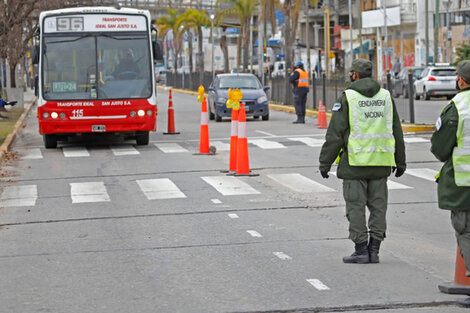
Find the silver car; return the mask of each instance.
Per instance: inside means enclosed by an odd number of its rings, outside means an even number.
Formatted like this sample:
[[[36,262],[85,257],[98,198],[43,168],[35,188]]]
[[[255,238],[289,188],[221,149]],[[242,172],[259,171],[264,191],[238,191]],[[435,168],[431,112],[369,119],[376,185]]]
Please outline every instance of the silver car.
[[[447,66],[448,67],[435,66],[431,66],[424,69],[424,70],[419,77],[414,83],[414,87],[415,99],[418,100],[422,96],[424,100],[428,100],[432,97],[436,96],[446,96],[449,100],[457,93],[456,84],[456,71],[455,67]]]

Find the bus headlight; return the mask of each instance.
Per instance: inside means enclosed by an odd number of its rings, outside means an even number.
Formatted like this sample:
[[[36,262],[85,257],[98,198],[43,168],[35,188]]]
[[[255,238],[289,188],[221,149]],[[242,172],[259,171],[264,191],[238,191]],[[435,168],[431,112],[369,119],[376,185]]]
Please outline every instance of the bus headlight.
[[[153,113],[152,110],[147,110],[147,114],[148,116],[152,116]]]
[[[138,116],[141,117],[143,117],[145,115],[145,111],[143,110],[139,110],[138,112]]]
[[[130,113],[130,117],[135,117],[136,116],[136,112],[135,111],[131,111]]]
[[[44,112],[42,116],[43,116],[44,119],[48,119],[49,117],[49,113],[48,112]]]
[[[61,119],[65,119],[66,117],[65,112],[64,114],[63,112],[59,114],[59,116]]]
[[[54,112],[53,113],[52,111],[51,116],[53,119],[57,119],[58,115],[58,113]]]

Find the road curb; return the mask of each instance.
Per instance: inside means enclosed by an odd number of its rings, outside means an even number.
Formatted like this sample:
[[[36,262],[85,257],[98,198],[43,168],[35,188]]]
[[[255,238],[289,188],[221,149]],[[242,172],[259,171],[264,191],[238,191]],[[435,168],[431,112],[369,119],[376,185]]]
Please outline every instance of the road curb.
[[[12,132],[8,135],[3,143],[0,148],[0,165],[3,161],[3,159],[7,151],[8,152],[9,151],[14,139],[16,136],[27,115],[28,115],[36,101],[36,97],[34,97],[25,110],[17,121]]]
[[[157,86],[158,89],[167,91],[171,89],[173,93],[174,92],[175,92],[188,95],[192,95],[197,96],[198,94],[198,92],[189,90],[179,89],[166,86]],[[206,92],[205,95],[207,96]]]

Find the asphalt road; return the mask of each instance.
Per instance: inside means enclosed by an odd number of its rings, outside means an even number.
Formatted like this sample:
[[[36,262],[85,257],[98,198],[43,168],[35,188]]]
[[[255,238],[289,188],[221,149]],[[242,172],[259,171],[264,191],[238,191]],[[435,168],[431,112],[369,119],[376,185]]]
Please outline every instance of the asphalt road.
[[[414,100],[414,105],[415,123],[422,124],[434,124],[439,116],[442,110],[449,102],[445,97],[439,97],[435,98],[431,98],[430,100]],[[410,120],[410,105],[409,100],[402,97],[394,98],[400,118],[408,123]]]
[[[314,119],[308,117],[306,125],[293,125],[294,115],[271,111],[270,121],[247,121],[250,166],[257,177],[234,177],[223,174],[229,163],[230,121],[209,124],[211,143],[219,149],[214,156],[192,155],[198,151],[200,108],[195,96],[173,93],[177,135],[165,136],[168,93],[161,90],[157,133],[152,133],[150,146],[140,146],[114,138],[99,138],[61,143],[57,149],[44,149],[33,110],[14,146],[19,158],[2,167],[0,208],[0,312],[300,312],[354,312],[366,310],[373,312],[463,312],[453,302],[466,296],[452,296],[440,293],[436,285],[453,279],[456,245],[448,212],[437,209],[436,185],[432,178],[442,165],[429,153],[429,134],[407,134],[408,172],[401,178],[390,177],[389,190],[388,233],[380,253],[381,263],[361,265],[342,264],[342,257],[353,252],[353,245],[348,236],[341,182],[333,175],[326,181],[318,173],[318,157],[325,132],[316,128]]]

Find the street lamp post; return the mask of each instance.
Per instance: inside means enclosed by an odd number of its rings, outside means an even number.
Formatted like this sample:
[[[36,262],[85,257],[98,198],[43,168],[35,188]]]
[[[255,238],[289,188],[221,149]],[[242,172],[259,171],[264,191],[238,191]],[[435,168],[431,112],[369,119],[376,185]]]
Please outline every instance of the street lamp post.
[[[215,76],[214,59],[214,39],[213,28],[214,14],[212,14],[210,15],[211,23],[211,60],[211,67],[212,75],[212,79],[213,81]]]

